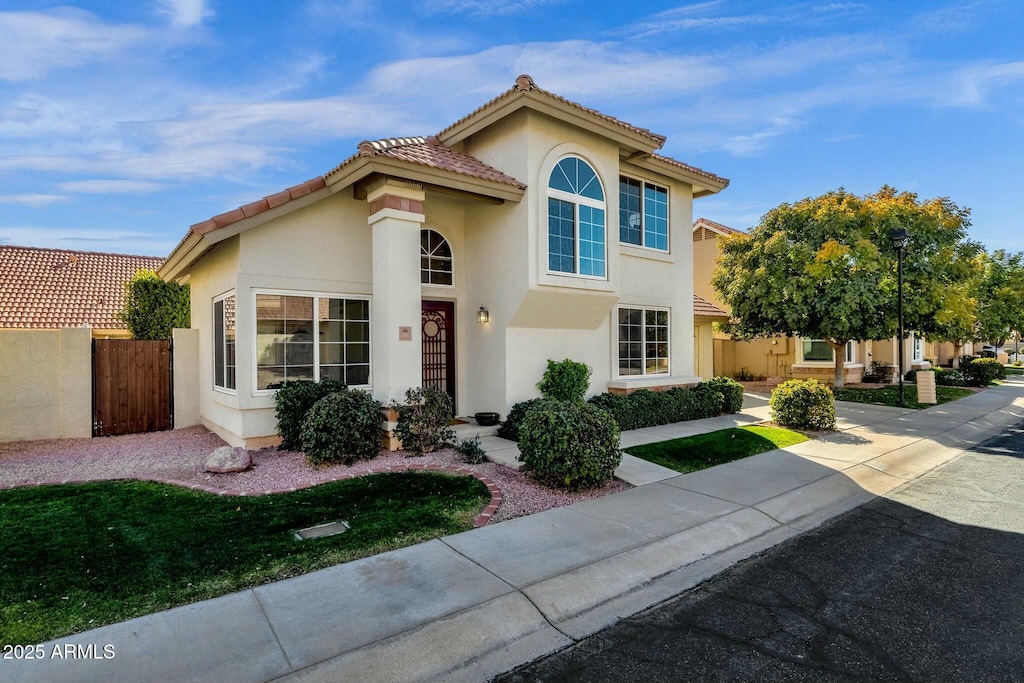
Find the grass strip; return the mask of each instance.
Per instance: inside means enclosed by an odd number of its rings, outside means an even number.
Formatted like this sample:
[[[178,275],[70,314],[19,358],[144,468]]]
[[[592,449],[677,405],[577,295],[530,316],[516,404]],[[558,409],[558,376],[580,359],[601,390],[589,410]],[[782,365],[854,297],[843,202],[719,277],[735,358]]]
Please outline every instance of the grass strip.
[[[846,388],[834,391],[836,400],[860,403],[899,407],[899,390],[898,385],[891,385],[880,388]],[[944,404],[974,394],[970,389],[956,387],[936,386],[936,392],[938,404]],[[918,403],[916,385],[904,385],[906,408],[922,409],[930,407],[933,404]]]
[[[471,528],[473,519],[491,499],[487,487],[474,477],[410,472],[372,475],[322,485],[292,493],[253,497],[224,497],[151,482],[116,481],[75,485],[45,486],[0,491],[0,644],[32,644],[173,607],[217,596]],[[352,527],[341,535],[298,542],[292,533],[302,528],[343,519]]]
[[[804,434],[783,428],[754,425],[716,431],[704,434],[626,448],[626,453],[683,473],[688,473],[751,456],[760,453],[807,441],[808,437]]]

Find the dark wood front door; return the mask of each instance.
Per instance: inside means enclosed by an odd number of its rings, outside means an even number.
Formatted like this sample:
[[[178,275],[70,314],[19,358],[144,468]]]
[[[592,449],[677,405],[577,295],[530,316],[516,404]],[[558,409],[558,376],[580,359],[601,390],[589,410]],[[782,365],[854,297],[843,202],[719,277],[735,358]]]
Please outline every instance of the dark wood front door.
[[[422,305],[422,383],[424,387],[432,386],[445,390],[452,399],[454,407],[456,394],[455,347],[455,302],[423,300]]]

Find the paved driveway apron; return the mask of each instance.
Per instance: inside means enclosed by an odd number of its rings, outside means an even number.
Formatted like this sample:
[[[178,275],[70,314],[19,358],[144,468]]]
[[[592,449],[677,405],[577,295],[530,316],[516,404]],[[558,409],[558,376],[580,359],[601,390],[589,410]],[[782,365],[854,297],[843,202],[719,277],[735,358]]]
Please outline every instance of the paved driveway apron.
[[[1024,681],[1024,432],[1024,422],[905,487],[741,564],[704,585],[497,680],[502,681],[865,681]]]

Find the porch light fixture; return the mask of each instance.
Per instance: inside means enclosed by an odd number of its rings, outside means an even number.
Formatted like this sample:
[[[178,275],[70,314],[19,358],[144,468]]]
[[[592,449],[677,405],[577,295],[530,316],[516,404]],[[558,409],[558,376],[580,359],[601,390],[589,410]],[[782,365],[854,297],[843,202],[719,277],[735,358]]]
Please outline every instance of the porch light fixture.
[[[489,311],[481,304],[477,316],[477,321],[480,323],[485,323],[489,322]]]
[[[903,302],[903,260],[904,252],[910,241],[910,236],[907,230],[903,228],[891,230],[888,236],[897,251],[898,261],[898,313],[899,341],[898,345],[899,403],[901,407],[905,407],[904,386],[904,325]]]

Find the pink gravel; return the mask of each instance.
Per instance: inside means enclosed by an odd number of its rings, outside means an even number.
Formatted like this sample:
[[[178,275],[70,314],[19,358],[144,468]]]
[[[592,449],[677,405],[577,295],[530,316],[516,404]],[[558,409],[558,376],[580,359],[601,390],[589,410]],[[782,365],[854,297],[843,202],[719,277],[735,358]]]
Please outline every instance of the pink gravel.
[[[254,493],[321,483],[383,467],[399,465],[449,465],[466,468],[490,478],[502,493],[503,501],[491,521],[498,521],[526,515],[629,489],[631,485],[616,480],[599,489],[570,493],[542,486],[525,474],[494,463],[467,465],[453,449],[442,449],[429,455],[409,457],[403,452],[383,453],[370,461],[359,461],[351,466],[336,465],[314,468],[307,463],[302,453],[267,448],[252,452],[254,466],[244,473],[216,474],[203,472],[206,459],[213,450],[226,444],[218,437],[201,426],[172,431],[88,439],[49,440],[0,444],[0,484],[19,484],[72,479],[114,479],[135,476],[146,476],[199,484],[216,488]]]

